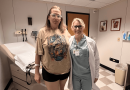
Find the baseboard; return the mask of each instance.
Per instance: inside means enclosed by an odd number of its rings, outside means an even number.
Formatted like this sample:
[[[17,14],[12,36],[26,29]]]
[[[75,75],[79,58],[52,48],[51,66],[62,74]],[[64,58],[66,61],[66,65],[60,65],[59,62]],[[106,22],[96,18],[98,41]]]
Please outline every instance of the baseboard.
[[[102,64],[100,64],[100,66],[114,73],[115,73],[115,70],[111,69],[111,68],[106,66]]]
[[[9,87],[13,81],[13,79],[11,78],[8,83],[4,90],[8,90]]]

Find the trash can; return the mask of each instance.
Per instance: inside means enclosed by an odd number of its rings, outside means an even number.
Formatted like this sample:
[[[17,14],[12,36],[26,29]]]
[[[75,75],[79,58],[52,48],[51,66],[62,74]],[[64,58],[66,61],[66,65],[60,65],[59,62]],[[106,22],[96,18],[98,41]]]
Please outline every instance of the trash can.
[[[124,84],[126,72],[126,66],[121,63],[120,63],[116,65],[115,70],[115,83],[116,83],[123,86]]]

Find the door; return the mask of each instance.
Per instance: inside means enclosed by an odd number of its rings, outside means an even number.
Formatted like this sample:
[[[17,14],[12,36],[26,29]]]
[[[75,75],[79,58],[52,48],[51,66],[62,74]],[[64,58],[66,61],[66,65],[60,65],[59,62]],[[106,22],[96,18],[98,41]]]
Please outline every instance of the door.
[[[71,29],[71,25],[74,18],[79,18],[83,20],[85,24],[85,28],[84,31],[83,31],[86,36],[89,36],[89,18],[90,14],[84,13],[70,12],[67,11],[66,14],[66,22],[68,30],[71,35],[75,35],[74,34]]]

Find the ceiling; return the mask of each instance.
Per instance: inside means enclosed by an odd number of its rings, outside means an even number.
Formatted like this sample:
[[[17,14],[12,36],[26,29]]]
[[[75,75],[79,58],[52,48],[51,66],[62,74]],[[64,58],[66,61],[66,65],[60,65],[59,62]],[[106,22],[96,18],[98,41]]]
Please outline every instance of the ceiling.
[[[109,5],[118,1],[120,0],[94,0],[96,1],[90,0],[37,0],[40,1],[45,1],[58,3],[65,4],[73,5],[86,7],[95,8],[101,8],[105,6]]]

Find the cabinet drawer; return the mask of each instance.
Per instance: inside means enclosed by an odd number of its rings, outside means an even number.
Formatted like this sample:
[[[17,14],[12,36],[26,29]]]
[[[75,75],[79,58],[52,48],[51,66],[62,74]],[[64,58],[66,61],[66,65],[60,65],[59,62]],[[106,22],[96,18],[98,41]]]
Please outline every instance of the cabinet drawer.
[[[14,71],[20,74],[25,75],[26,75],[26,72],[22,71],[21,68],[20,68],[14,64],[10,64],[11,71]],[[34,74],[30,72],[31,76],[34,76]]]
[[[15,82],[13,82],[14,86],[15,86],[16,90],[30,90],[20,85]]]
[[[16,72],[24,75],[26,73],[19,68],[19,67],[14,64],[10,64],[10,67],[11,71],[15,71]]]
[[[15,77],[12,77],[14,82],[15,82],[24,87],[30,89],[32,88],[33,84],[29,85],[23,80],[19,79]]]
[[[26,73],[22,74],[18,73],[15,71],[11,71],[12,75],[13,76],[25,81],[26,81],[26,77]],[[30,82],[31,82],[31,81],[32,78],[32,83],[34,83],[34,81],[35,83],[34,76],[30,75],[29,77],[29,74],[27,77],[27,81]],[[31,76],[31,79],[30,80],[30,76]]]

